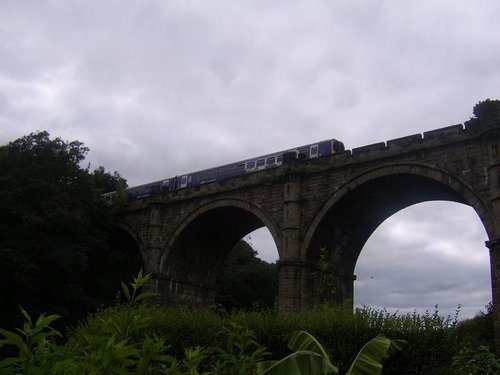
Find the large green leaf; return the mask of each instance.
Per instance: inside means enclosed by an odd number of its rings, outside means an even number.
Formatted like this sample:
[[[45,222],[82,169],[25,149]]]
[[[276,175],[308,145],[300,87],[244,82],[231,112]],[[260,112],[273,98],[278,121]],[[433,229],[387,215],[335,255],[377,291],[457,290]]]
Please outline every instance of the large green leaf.
[[[328,374],[335,373],[337,372],[325,372],[325,367],[330,367],[324,363],[325,361],[320,354],[310,351],[303,350],[305,351],[297,351],[279,361],[274,362],[268,361],[257,363],[257,375],[292,375]]]
[[[338,370],[331,362],[329,353],[324,348],[312,335],[304,331],[295,331],[289,335],[288,347],[295,352],[279,361],[274,362],[270,361],[263,362],[258,364],[258,374],[274,375],[285,374],[337,374]]]
[[[392,340],[383,335],[378,335],[367,343],[358,354],[346,375],[379,375],[382,370],[382,365],[381,361],[395,351],[401,350],[402,340]]]
[[[321,355],[325,359],[330,360],[330,356],[328,352],[323,347],[312,335],[305,331],[295,331],[290,334],[288,340],[288,346],[291,350],[296,351],[312,351],[317,353]]]
[[[288,346],[289,348],[297,352],[300,351],[309,351],[317,353],[323,358],[323,374],[334,374],[338,373],[338,369],[332,364],[330,356],[328,352],[312,335],[305,331],[296,331],[289,335]]]

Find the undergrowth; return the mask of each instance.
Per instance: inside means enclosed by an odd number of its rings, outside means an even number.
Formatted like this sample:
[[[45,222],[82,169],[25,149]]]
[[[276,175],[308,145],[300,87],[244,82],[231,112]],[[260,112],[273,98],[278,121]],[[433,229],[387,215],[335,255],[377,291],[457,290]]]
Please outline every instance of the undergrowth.
[[[330,353],[334,366],[345,374],[354,357],[363,345],[379,334],[405,340],[406,344],[402,352],[384,361],[384,374],[445,374],[467,372],[473,365],[477,371],[497,369],[498,361],[484,341],[473,335],[479,331],[476,324],[460,324],[457,330],[458,315],[445,318],[437,312],[398,314],[366,307],[351,310],[326,306],[302,313],[281,313],[276,310],[225,313],[216,309],[182,308],[163,309],[154,305],[140,303],[153,295],[139,291],[148,281],[149,276],[139,273],[130,286],[122,285],[125,303],[92,314],[69,333],[67,342],[61,344],[54,341],[61,335],[50,326],[58,317],[54,315],[42,315],[34,321],[25,310],[20,310],[26,324],[15,332],[0,330],[0,374],[236,374],[255,374],[257,363],[270,359],[279,359],[291,354],[286,344],[286,336],[293,331],[307,331]]]

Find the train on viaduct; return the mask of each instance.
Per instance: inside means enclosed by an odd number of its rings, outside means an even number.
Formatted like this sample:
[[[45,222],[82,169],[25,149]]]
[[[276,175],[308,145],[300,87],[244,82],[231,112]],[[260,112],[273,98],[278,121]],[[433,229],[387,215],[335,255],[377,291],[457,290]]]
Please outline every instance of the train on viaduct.
[[[381,223],[399,210],[420,202],[439,200],[458,202],[472,207],[484,226],[487,236],[485,243],[490,255],[492,294],[494,310],[496,349],[500,355],[500,110],[497,106],[493,116],[477,117],[463,123],[348,150],[340,149],[327,155],[311,158],[287,157],[276,168],[265,168],[179,189],[154,189],[144,197],[126,203],[115,219],[116,231],[131,241],[141,253],[145,270],[153,274],[150,287],[160,294],[164,305],[191,304],[210,305],[214,300],[214,285],[217,272],[226,254],[244,236],[261,227],[267,227],[273,238],[279,254],[279,308],[284,311],[302,311],[326,300],[352,305],[354,289],[354,268],[365,243]]]

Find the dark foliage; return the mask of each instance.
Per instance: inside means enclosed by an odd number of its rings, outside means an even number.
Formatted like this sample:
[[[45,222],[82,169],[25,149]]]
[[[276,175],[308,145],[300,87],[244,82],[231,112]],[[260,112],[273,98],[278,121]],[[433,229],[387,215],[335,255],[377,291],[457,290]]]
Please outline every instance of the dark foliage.
[[[224,314],[215,310],[184,308],[161,309],[153,306],[141,306],[134,315],[149,318],[149,325],[142,330],[136,332],[133,339],[140,343],[148,335],[165,338],[165,342],[168,346],[167,353],[182,359],[185,348],[202,346],[206,348],[223,347],[228,337],[225,328],[234,324],[251,329],[257,342],[268,351],[272,353],[270,359],[280,359],[291,353],[286,347],[287,335],[293,331],[304,330],[310,333],[330,352],[333,363],[340,368],[340,374],[345,373],[359,351],[365,343],[380,333],[390,337],[406,340],[403,351],[384,361],[383,374],[412,375],[442,375],[470,373],[450,370],[454,359],[464,346],[468,349],[466,354],[486,354],[488,353],[469,346],[459,336],[455,327],[456,319],[440,316],[438,312],[421,314],[411,313],[401,315],[367,307],[361,308],[354,311],[340,307],[323,306],[319,308],[301,313],[282,313],[276,310],[245,312],[241,311]],[[74,356],[75,350],[85,346],[84,337],[101,334],[109,317],[121,311],[121,307],[105,310],[91,317],[76,329],[66,346],[68,356]],[[463,354],[456,359],[468,359]]]
[[[274,305],[278,294],[278,272],[276,264],[272,263],[268,263],[258,258],[257,253],[248,243],[242,240],[236,245],[226,257],[221,271],[218,275],[216,288],[217,288],[216,302],[229,311],[236,309],[241,309],[245,310],[271,308]]]
[[[124,189],[128,187],[126,179],[124,178],[116,171],[112,174],[106,171],[103,166],[100,166],[92,172],[92,176],[98,190],[102,194],[119,190]]]
[[[116,297],[118,288],[122,280],[128,283],[132,281],[131,275],[137,273],[137,270],[143,268],[142,259],[138,246],[128,233],[122,230],[115,228],[110,228],[108,235],[108,240],[109,248],[107,248],[105,253],[92,251],[89,255],[89,265],[87,273],[86,282],[87,290],[99,304],[110,305]]]
[[[487,99],[484,101],[482,101],[475,105],[473,109],[473,113],[476,118],[482,120],[487,120],[500,121],[500,100],[493,100]]]
[[[97,302],[93,296],[96,291],[88,281],[105,275],[89,274],[89,260],[109,256],[108,235],[111,217],[109,207],[103,200],[92,174],[79,166],[88,151],[79,141],[66,142],[59,138],[51,139],[47,132],[36,132],[28,135],[0,147],[0,257],[0,292],[3,298],[0,313],[0,326],[11,328],[19,314],[18,304],[35,314],[46,312],[63,316],[61,324],[73,322],[96,307]],[[105,177],[104,168],[98,170],[97,175]],[[120,177],[116,175],[110,179]]]
[[[480,311],[471,319],[464,320],[457,325],[457,330],[463,341],[467,342],[469,346],[474,347],[484,346],[494,350],[494,331],[493,308],[492,301],[486,307],[485,305],[486,311]]]
[[[500,124],[500,100],[493,100],[487,99],[480,102],[474,106],[473,111],[474,117],[465,123],[468,128],[474,133],[480,134],[489,128]]]

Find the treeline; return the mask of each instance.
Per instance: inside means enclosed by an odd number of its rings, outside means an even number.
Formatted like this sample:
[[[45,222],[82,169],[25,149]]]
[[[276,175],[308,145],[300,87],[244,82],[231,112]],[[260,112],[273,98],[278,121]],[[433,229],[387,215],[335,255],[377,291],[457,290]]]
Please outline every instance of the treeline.
[[[4,327],[11,327],[19,322],[19,305],[35,314],[49,312],[63,316],[59,324],[74,323],[102,304],[111,304],[114,300],[103,300],[101,296],[114,296],[119,285],[108,285],[101,265],[122,258],[109,248],[108,235],[111,222],[111,210],[101,197],[102,193],[114,190],[119,186],[126,186],[126,180],[116,172],[108,173],[102,166],[92,171],[81,166],[89,149],[77,141],[68,142],[58,138],[51,139],[47,132],[43,131],[25,136],[0,147],[0,294],[2,298],[2,307],[0,311],[0,324]],[[118,275],[120,280],[130,278],[130,273]],[[115,264],[114,270],[120,270],[120,264]],[[103,288],[110,293],[103,293]]]

